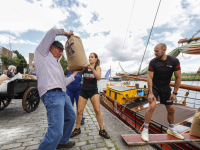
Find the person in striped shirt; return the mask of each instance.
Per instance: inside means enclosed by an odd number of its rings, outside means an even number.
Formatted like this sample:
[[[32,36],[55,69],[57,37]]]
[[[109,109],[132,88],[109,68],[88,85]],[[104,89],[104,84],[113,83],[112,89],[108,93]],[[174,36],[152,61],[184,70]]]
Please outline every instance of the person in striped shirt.
[[[74,79],[74,78],[79,71],[74,71],[70,77],[65,78],[63,69],[58,59],[63,55],[63,51],[64,47],[59,41],[55,41],[55,37],[60,35],[65,36],[68,38],[74,33],[72,31],[66,32],[62,29],[52,29],[47,32],[45,36],[35,50],[34,59],[35,68],[37,79],[38,88],[39,94],[46,108],[47,113],[48,127],[47,131],[45,135],[38,148],[38,150],[53,150],[63,148],[69,148],[75,145],[75,141],[69,141],[70,136],[76,117],[75,113],[72,106],[69,96],[66,93],[66,86],[70,84]]]

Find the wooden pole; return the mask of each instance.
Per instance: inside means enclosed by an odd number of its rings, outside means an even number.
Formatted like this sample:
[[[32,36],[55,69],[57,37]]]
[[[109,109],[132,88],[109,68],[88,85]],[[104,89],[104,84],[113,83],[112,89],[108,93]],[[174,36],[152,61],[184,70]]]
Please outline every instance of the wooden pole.
[[[110,86],[111,84],[111,65],[110,67]]]
[[[178,44],[187,42],[192,41],[199,40],[200,38],[200,37],[194,37],[196,38],[186,39],[188,38],[184,39],[180,39],[178,42]]]

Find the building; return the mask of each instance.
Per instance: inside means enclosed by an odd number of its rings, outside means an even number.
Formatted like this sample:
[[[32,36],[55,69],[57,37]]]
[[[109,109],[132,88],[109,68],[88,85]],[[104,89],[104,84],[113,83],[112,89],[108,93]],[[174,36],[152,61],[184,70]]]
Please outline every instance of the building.
[[[7,57],[12,58],[18,55],[16,55],[16,54],[9,50],[5,48],[0,46],[0,54],[3,53],[3,54],[9,56]],[[3,71],[7,69],[5,66],[4,67],[1,60],[1,56],[0,59],[0,73],[1,75]]]
[[[29,66],[32,66],[32,62],[34,61],[34,53],[29,53]]]

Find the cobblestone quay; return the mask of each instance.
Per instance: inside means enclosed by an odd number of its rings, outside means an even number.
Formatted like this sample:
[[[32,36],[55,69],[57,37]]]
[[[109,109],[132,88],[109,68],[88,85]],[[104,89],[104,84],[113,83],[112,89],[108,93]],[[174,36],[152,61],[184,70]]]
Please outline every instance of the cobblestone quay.
[[[43,103],[41,102],[37,110],[31,113],[25,112],[22,107],[22,100],[18,99],[13,100],[14,104],[10,104],[5,110],[0,111],[0,150],[36,150],[38,147],[46,132],[47,128],[47,123],[46,110]],[[81,134],[69,140],[76,140],[76,145],[72,148],[67,150],[115,150],[142,149],[140,150],[147,149],[153,149],[149,146],[137,146],[131,147],[126,145],[122,139],[120,134],[126,134],[135,133],[127,127],[111,114],[107,110],[101,106],[101,109],[104,121],[104,126],[105,130],[107,130],[111,137],[111,139],[105,139],[99,136],[99,126],[97,121],[90,101],[89,100],[84,111],[84,115],[86,119],[85,124],[81,126]]]

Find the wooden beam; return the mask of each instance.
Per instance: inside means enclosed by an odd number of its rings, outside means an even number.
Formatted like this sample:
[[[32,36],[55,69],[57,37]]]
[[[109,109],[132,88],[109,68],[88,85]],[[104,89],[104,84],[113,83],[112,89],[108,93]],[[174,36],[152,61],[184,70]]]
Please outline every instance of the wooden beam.
[[[128,135],[121,135],[125,142],[129,145],[139,145],[156,144],[163,144],[174,143],[178,143],[195,142],[200,142],[200,138],[198,137],[192,136],[189,134],[182,134],[182,137],[183,135],[185,139],[183,140],[181,140],[173,136],[166,134],[149,134],[149,142],[144,142],[141,138],[141,134],[132,134]]]
[[[186,39],[188,38],[184,39],[180,39],[178,42],[178,44],[187,42],[192,41],[199,40],[200,38],[200,37],[194,37],[196,38]]]

